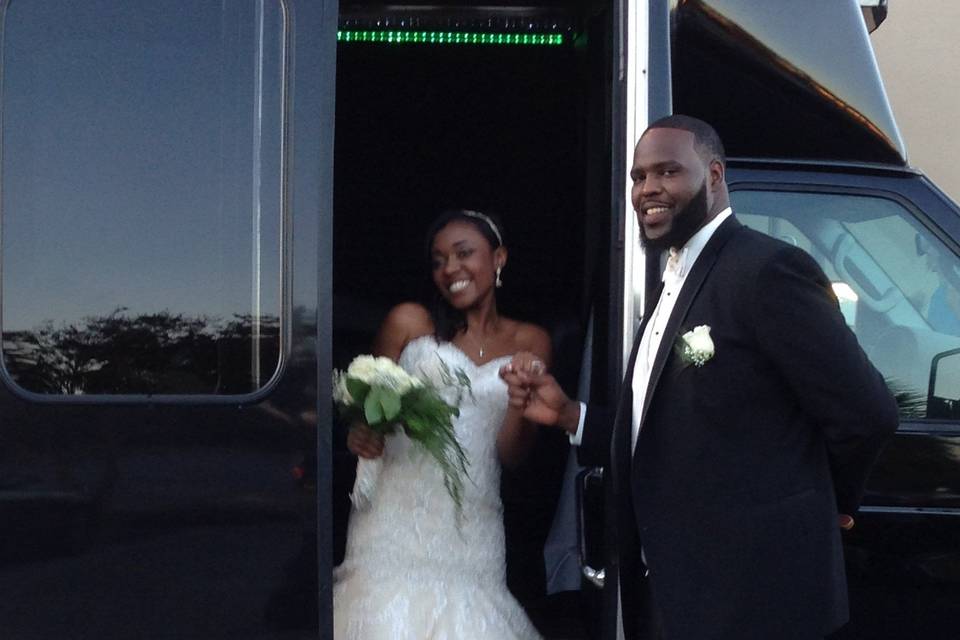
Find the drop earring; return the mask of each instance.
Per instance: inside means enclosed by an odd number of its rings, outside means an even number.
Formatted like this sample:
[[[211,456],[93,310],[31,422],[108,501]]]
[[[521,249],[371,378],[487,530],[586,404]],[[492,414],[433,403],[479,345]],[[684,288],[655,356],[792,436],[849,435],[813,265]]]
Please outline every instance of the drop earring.
[[[502,267],[498,266],[496,269],[496,275],[495,286],[498,288],[502,287],[503,285],[501,278],[501,275]]]

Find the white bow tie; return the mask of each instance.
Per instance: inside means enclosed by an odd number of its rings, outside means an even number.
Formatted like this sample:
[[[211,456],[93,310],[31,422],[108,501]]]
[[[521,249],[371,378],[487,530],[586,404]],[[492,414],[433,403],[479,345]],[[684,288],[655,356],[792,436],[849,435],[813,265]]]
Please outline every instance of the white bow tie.
[[[673,248],[669,248],[669,256],[666,265],[665,273],[677,278],[682,278],[685,274],[685,264],[687,253],[687,247],[679,251]]]

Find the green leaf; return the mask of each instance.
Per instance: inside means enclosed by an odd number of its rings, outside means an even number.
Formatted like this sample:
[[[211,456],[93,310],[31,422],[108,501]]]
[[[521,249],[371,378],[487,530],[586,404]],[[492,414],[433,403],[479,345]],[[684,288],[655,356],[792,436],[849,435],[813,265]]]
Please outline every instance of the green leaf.
[[[425,431],[426,425],[421,417],[416,415],[412,415],[405,421],[405,425],[409,434],[415,439],[414,434],[415,434]]]
[[[401,410],[401,400],[399,395],[391,389],[380,389],[379,399],[383,415],[386,421],[393,421],[399,414]]]
[[[363,404],[371,386],[356,378],[346,377],[345,382],[347,390],[357,405]]]
[[[379,388],[371,388],[363,403],[365,419],[368,425],[375,425],[383,420],[383,414],[381,406]]]

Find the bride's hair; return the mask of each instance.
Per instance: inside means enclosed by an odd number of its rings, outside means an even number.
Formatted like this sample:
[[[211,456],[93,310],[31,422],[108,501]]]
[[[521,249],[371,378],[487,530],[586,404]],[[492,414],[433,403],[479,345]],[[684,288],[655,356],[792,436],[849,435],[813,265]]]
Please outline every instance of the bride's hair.
[[[437,233],[453,221],[462,221],[472,224],[490,244],[491,248],[495,249],[503,245],[503,227],[501,221],[494,215],[466,209],[454,209],[442,212],[428,227],[426,239],[426,252],[429,265],[432,261],[433,242]],[[466,329],[466,320],[464,314],[448,303],[435,286],[430,286],[433,292],[430,310],[435,329],[435,335],[438,340],[450,341],[461,330]]]

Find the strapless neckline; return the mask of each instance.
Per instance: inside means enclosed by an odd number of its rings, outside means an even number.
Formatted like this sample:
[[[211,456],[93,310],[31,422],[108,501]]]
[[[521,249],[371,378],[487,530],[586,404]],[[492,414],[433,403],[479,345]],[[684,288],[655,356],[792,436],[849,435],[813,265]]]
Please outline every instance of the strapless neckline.
[[[402,358],[404,352],[416,343],[423,341],[431,343],[438,348],[448,348],[455,353],[472,366],[474,370],[481,370],[493,364],[508,361],[513,358],[513,354],[509,354],[497,357],[482,363],[478,363],[459,346],[449,341],[439,342],[433,334],[427,334],[411,339],[404,347],[398,359]]]

